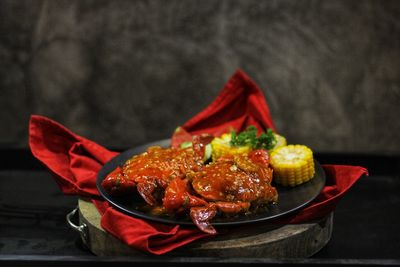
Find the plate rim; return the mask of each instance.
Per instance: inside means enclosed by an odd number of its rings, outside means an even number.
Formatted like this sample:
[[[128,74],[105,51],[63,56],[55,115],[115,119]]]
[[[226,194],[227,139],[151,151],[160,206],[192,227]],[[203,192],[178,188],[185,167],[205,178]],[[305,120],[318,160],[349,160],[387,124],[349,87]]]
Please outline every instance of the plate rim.
[[[105,191],[101,185],[101,183],[111,171],[107,172],[106,174],[102,175],[104,171],[108,166],[117,164],[114,161],[123,161],[120,158],[130,157],[134,155],[133,153],[141,153],[147,148],[154,145],[167,146],[170,144],[170,139],[162,139],[134,147],[124,151],[114,157],[104,164],[98,172],[96,176],[96,185],[101,197],[113,207],[129,216],[161,223],[180,225],[194,225],[193,221],[181,221],[171,218],[153,215],[137,210],[133,211],[120,204],[116,203],[111,199],[109,194]],[[211,221],[212,225],[216,226],[227,225],[239,225],[258,222],[267,221],[286,216],[305,207],[315,199],[322,191],[326,184],[326,174],[324,170],[317,160],[314,157],[315,174],[320,174],[321,184],[321,188],[318,189],[313,197],[309,199],[300,205],[286,211],[268,216],[246,220],[221,222],[221,221]],[[283,188],[278,185],[277,188],[279,194],[278,188]],[[276,205],[280,204],[278,199],[278,203],[271,205]],[[313,181],[315,177],[309,181]],[[290,190],[292,188],[284,188]],[[304,184],[298,186],[304,186]]]

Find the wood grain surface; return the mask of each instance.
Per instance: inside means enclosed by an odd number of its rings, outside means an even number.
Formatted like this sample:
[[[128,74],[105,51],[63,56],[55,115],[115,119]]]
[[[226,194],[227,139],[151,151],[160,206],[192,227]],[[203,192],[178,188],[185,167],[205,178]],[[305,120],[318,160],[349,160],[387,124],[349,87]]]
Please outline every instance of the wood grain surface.
[[[235,228],[235,231],[226,231],[227,233],[219,235],[212,239],[202,240],[197,241],[168,253],[168,255],[179,256],[228,257],[245,257],[300,258],[312,256],[327,244],[331,237],[333,220],[333,213],[322,220],[317,222],[304,224],[286,225],[274,225],[266,223],[258,223]],[[143,255],[144,253],[129,247],[114,237],[103,230],[100,225],[100,214],[91,202],[83,199],[79,199],[79,212],[80,224],[86,224],[88,233],[86,240],[83,240],[91,251],[98,256],[128,256]]]

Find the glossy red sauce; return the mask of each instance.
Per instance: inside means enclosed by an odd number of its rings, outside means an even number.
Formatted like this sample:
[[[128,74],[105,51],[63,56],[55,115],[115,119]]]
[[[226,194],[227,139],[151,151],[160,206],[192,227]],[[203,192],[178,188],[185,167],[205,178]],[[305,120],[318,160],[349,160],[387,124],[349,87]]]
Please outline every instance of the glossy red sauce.
[[[133,180],[137,183],[153,180],[157,180],[158,184],[165,188],[174,178],[179,177],[183,178],[187,173],[200,170],[203,165],[201,157],[196,155],[191,148],[182,149],[170,148],[166,149],[159,147],[151,147],[144,153],[133,157],[126,162],[122,168],[123,173],[125,178],[129,180]]]
[[[228,158],[224,158],[216,162],[207,165],[202,171],[195,174],[192,183],[194,190],[204,198],[210,201],[240,201],[251,202],[257,200],[268,202],[276,200],[277,192],[275,188],[271,186],[272,174],[272,169],[268,167],[268,158],[265,158],[265,155],[253,155],[251,160],[247,154],[237,156]]]

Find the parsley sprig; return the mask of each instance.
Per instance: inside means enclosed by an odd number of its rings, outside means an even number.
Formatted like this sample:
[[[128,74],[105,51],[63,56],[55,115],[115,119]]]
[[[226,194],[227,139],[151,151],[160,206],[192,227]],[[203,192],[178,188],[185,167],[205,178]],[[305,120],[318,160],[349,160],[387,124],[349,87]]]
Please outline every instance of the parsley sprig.
[[[272,149],[275,145],[277,141],[273,133],[272,129],[268,128],[266,132],[262,132],[257,138],[257,128],[252,125],[245,130],[237,134],[235,131],[231,131],[231,140],[230,142],[232,146],[249,146],[254,149],[268,149],[266,150]]]

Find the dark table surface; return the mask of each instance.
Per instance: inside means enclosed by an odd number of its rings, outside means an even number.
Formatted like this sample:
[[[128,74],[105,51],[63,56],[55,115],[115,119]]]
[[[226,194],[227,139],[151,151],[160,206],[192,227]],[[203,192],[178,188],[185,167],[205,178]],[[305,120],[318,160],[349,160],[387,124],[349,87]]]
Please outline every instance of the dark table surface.
[[[334,214],[334,225],[331,240],[323,249],[309,259],[270,259],[266,258],[248,259],[225,259],[184,257],[179,258],[166,256],[159,257],[147,256],[132,258],[103,258],[95,256],[83,246],[78,234],[68,227],[65,220],[65,215],[77,206],[77,197],[63,195],[48,172],[33,159],[28,151],[20,150],[1,150],[0,175],[0,266],[16,266],[38,264],[43,266],[50,265],[66,266],[81,263],[106,266],[114,264],[123,265],[138,263],[149,265],[158,265],[162,262],[163,266],[172,265],[218,265],[261,264],[280,265],[290,263],[302,265],[316,264],[327,265],[343,264],[348,265],[400,265],[400,156],[359,155],[318,153],[315,157],[320,163],[358,165],[368,168],[370,176],[361,178],[341,200]]]

